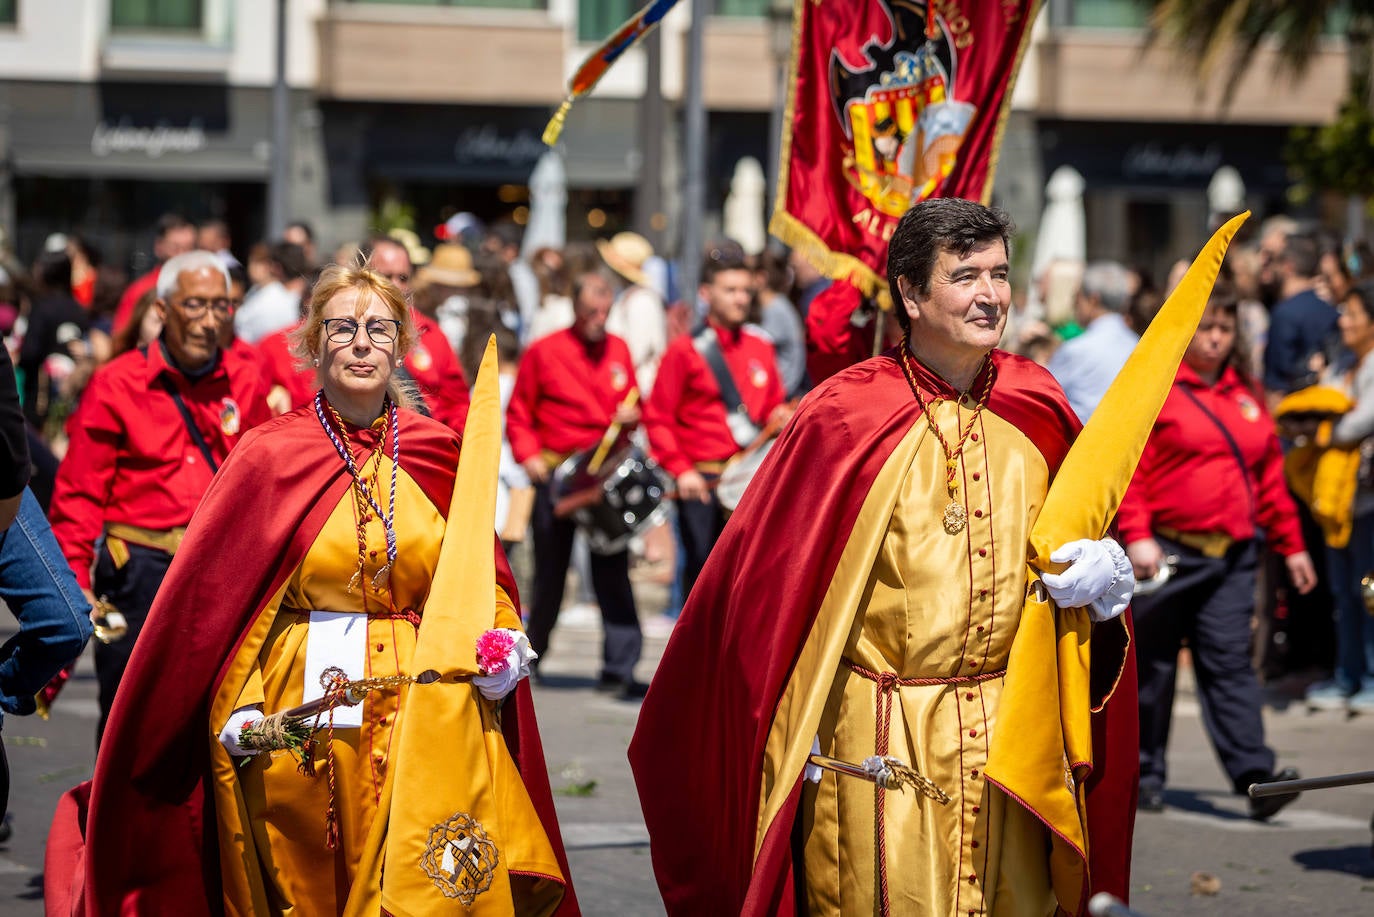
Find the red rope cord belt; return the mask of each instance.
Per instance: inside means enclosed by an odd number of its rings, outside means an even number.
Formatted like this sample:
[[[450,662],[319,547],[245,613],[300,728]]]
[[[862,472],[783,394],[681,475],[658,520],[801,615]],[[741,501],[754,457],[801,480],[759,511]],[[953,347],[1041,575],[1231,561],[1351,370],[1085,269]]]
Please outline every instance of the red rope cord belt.
[[[1006,676],[1006,668],[966,676],[902,678],[891,672],[878,672],[867,668],[844,656],[840,661],[855,674],[875,684],[875,755],[886,758],[889,748],[891,717],[894,693],[898,687],[915,686],[954,686],[979,683]],[[886,789],[875,784],[875,844],[881,908],[881,916],[888,917],[890,910],[887,876],[884,805]]]

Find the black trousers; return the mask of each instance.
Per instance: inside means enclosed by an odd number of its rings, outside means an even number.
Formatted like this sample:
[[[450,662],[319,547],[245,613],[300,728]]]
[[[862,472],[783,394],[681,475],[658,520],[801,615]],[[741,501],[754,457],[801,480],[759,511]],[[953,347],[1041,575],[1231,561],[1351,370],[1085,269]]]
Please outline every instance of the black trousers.
[[[1223,558],[1206,558],[1196,551],[1156,535],[1165,553],[1178,556],[1177,572],[1157,593],[1136,599],[1133,605],[1139,674],[1140,754],[1140,782],[1143,787],[1163,788],[1167,777],[1165,758],[1174,699],[1178,652],[1186,639],[1192,657],[1204,726],[1222,765],[1237,792],[1242,794],[1255,776],[1273,774],[1276,756],[1265,744],[1261,692],[1249,653],[1258,546],[1253,540],[1235,544]]]
[[[128,543],[129,559],[125,565],[117,569],[108,549],[103,544],[98,555],[93,578],[93,590],[97,597],[103,596],[122,613],[128,624],[128,632],[122,639],[110,644],[94,641],[94,660],[99,690],[100,715],[97,730],[97,745],[102,735],[119,686],[152,603],[170,565],[171,555],[159,550]],[[184,609],[185,614],[196,614],[196,609]]]
[[[562,604],[576,526],[571,520],[555,518],[548,485],[537,485],[531,519],[535,568],[533,601],[530,608],[527,630],[532,649],[542,657],[545,653]],[[629,557],[627,550],[610,555],[591,554],[591,585],[603,617],[603,678],[627,682],[632,680],[634,669],[641,656],[643,639],[629,578]]]
[[[709,502],[677,500],[680,532],[683,546],[684,562],[682,577],[682,599],[685,604],[696,581],[699,576],[710,553],[722,533],[726,520],[726,515],[712,489]],[[714,480],[714,476],[707,475],[707,481]]]

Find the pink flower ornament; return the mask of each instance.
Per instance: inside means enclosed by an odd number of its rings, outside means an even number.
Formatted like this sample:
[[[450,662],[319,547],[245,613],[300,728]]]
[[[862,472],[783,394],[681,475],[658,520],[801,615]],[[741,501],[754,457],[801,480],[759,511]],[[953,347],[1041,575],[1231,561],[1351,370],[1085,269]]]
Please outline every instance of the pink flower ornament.
[[[480,673],[484,675],[500,674],[506,671],[511,665],[510,656],[517,643],[513,634],[509,629],[493,628],[480,635],[476,642],[476,657]]]

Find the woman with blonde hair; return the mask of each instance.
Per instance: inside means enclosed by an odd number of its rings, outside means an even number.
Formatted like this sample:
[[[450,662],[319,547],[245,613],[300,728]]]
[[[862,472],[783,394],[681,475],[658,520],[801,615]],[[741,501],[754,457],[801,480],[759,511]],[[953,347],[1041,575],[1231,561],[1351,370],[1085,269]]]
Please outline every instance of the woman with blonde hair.
[[[107,728],[89,793],[82,864],[72,815],[81,794],[59,811],[50,842],[48,874],[58,898],[81,894],[89,912],[280,914],[372,913],[382,892],[414,877],[412,863],[379,861],[395,842],[394,776],[416,762],[398,757],[416,726],[404,724],[414,691],[434,690],[412,666],[448,521],[460,443],[450,429],[411,410],[395,372],[415,333],[401,290],[371,268],[330,266],[317,283],[298,338],[300,354],[315,368],[319,389],[312,402],[251,431],[225,462],[191,523],[148,619]],[[463,614],[479,618],[479,648],[447,647],[474,673],[458,711],[420,727],[461,750],[446,773],[447,784],[472,788],[461,811],[430,835],[432,882],[482,913],[576,913],[528,689],[529,645],[521,629],[515,585],[498,543],[494,595],[465,597]],[[310,720],[276,718],[314,700],[325,710]],[[459,519],[464,530],[492,520]]]

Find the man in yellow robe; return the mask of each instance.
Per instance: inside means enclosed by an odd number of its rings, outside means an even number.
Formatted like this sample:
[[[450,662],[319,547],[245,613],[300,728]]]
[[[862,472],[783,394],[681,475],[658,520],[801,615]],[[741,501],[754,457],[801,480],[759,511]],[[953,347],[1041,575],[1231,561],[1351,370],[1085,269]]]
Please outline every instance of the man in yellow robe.
[[[901,221],[890,245],[889,278],[904,345],[832,377],[808,397],[741,503],[686,610],[649,693],[630,752],[652,841],[655,868],[669,913],[956,914],[1047,915],[1081,909],[1086,895],[1062,896],[1052,878],[1052,820],[986,776],[1009,660],[1027,596],[1028,541],[1050,483],[1079,428],[1075,416],[1047,371],[995,348],[1009,305],[1007,217],[971,201],[940,198],[917,205]],[[1134,584],[1124,552],[1110,539],[1066,543],[1050,558],[1068,569],[1038,578],[1060,608],[1084,608],[1115,635]],[[949,795],[947,804],[808,766],[812,751],[850,762],[890,755],[914,767]],[[1074,790],[1080,764],[1065,757],[1062,772],[1047,776]],[[1046,697],[1046,717],[1064,716],[1057,698]]]

